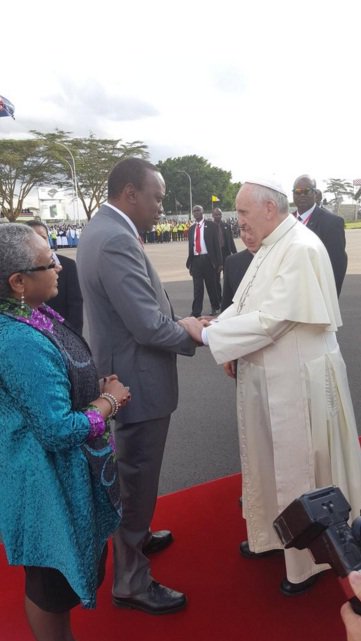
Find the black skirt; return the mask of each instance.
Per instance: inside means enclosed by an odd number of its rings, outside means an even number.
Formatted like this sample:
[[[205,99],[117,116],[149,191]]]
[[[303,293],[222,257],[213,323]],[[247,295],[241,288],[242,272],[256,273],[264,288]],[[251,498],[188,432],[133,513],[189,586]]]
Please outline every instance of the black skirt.
[[[68,611],[76,606],[80,603],[80,598],[74,591],[62,573],[57,570],[52,568],[31,566],[25,566],[26,579],[25,580],[25,593],[29,600],[30,600],[42,610],[53,613],[60,613]],[[98,582],[97,587],[100,587],[104,579],[107,554],[107,545],[106,543],[100,560],[98,572]]]

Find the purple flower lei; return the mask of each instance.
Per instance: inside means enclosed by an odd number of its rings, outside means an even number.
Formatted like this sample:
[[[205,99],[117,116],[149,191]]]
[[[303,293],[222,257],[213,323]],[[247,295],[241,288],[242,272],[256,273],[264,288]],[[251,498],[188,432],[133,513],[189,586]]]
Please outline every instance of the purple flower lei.
[[[93,406],[89,406],[84,412],[88,419],[90,424],[90,428],[89,437],[91,438],[95,438],[103,435],[106,429],[106,422],[101,413],[98,409]]]
[[[32,309],[27,306],[23,309],[17,304],[12,314],[15,319],[31,326],[39,331],[47,331],[53,335],[54,330],[54,326],[52,321],[49,316],[61,323],[65,322],[64,321],[63,317],[54,310],[45,304],[41,305],[38,309]],[[4,311],[6,311],[6,306],[3,304]]]
[[[19,321],[29,325],[40,331],[47,331],[53,334],[54,328],[52,321],[37,309],[33,309],[31,313],[30,317],[16,316],[15,318]]]
[[[115,441],[113,436],[111,432],[109,420],[104,419],[99,409],[94,405],[90,404],[83,412],[87,417],[89,421],[90,425],[90,429],[88,439],[93,439],[102,436],[107,443],[110,447],[113,453],[115,453]]]
[[[40,311],[43,310],[47,313],[47,315],[52,317],[59,322],[62,323],[64,322],[64,318],[57,312],[52,308],[46,304],[44,302],[39,308]]]

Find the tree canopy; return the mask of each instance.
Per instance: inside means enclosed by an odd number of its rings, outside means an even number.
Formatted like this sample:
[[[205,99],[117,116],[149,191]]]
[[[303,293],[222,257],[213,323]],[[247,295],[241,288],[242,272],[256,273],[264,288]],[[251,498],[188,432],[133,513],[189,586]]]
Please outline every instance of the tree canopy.
[[[324,191],[333,195],[331,199],[328,204],[335,206],[335,213],[338,214],[340,206],[343,200],[343,196],[354,197],[353,188],[351,183],[344,179],[336,178],[330,178],[327,183],[326,187]]]
[[[192,195],[192,203],[202,205],[205,210],[210,210],[212,205],[212,195],[219,199],[217,205],[226,210],[233,210],[235,197],[241,183],[231,183],[232,176],[230,172],[211,165],[205,158],[195,155],[189,155],[175,158],[169,158],[164,161],[158,161],[157,167],[164,177],[166,184],[166,197],[164,201],[164,210],[170,213],[189,212],[190,204],[190,189],[189,176],[191,181]]]
[[[119,139],[100,139],[91,134],[89,138],[71,138],[70,132],[57,130],[53,133],[43,133],[32,129],[32,138],[24,140],[0,140],[0,211],[10,222],[14,222],[21,213],[24,206],[24,200],[34,188],[51,184],[66,189],[76,191],[89,220],[94,211],[106,200],[107,178],[110,171],[118,161],[130,156],[148,157],[147,146],[140,141],[124,142]]]
[[[11,222],[15,221],[24,207],[24,200],[34,188],[53,182],[55,175],[55,170],[51,162],[48,150],[41,140],[13,140],[0,140],[0,211]]]
[[[30,132],[32,138],[24,140],[0,140],[0,209],[3,215],[11,221],[15,221],[24,208],[24,200],[34,188],[50,184],[72,192],[74,197],[76,192],[89,220],[95,210],[106,200],[107,180],[110,171],[118,161],[130,156],[149,158],[147,146],[140,141],[124,142],[120,139],[97,138],[93,133],[87,138],[73,138],[70,132],[56,129],[52,134],[34,130]],[[164,206],[165,212],[172,213],[189,212],[190,202],[190,179],[192,191],[192,205],[199,204],[209,211],[212,206],[212,195],[218,198],[217,205],[226,210],[233,210],[236,195],[241,183],[233,183],[231,172],[211,165],[205,158],[195,155],[189,155],[158,162],[157,167],[163,175],[166,182],[167,190]]]
[[[107,192],[107,181],[109,173],[116,163],[129,156],[148,158],[147,146],[140,141],[136,141],[124,143],[121,139],[108,139],[98,138],[91,134],[89,138],[71,138],[68,132],[58,131],[54,133],[46,134],[36,131],[31,132],[47,146],[50,155],[56,165],[57,171],[56,185],[63,188],[73,189],[74,175],[72,156],[74,160],[78,196],[89,220],[94,211],[106,200]]]

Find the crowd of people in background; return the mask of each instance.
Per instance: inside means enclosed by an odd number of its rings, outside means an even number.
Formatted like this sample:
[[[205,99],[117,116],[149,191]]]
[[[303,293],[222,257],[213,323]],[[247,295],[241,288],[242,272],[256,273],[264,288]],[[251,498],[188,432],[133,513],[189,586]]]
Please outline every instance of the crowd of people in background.
[[[141,235],[144,243],[165,243],[183,241],[187,241],[189,230],[194,221],[190,220],[177,221],[176,219],[170,219],[168,218],[161,221],[156,225],[153,225],[151,230],[142,233]],[[237,222],[237,219],[232,217],[226,221],[231,225],[233,236],[234,238],[239,237],[239,230]]]
[[[187,241],[189,228],[193,224],[193,220],[177,220],[173,218],[165,218],[156,225],[152,225],[152,229],[141,234],[143,242],[148,244]],[[80,236],[85,225],[84,223],[74,225],[62,224],[49,225],[49,238],[52,249],[57,250],[63,248],[76,248],[79,242]],[[239,230],[236,217],[227,218],[227,223],[231,226],[233,237],[235,238],[239,237]]]
[[[80,236],[84,225],[80,224],[74,225],[69,225],[64,224],[60,225],[53,225],[48,228],[49,238],[52,250],[56,250],[63,247],[67,247],[74,248],[78,246]]]

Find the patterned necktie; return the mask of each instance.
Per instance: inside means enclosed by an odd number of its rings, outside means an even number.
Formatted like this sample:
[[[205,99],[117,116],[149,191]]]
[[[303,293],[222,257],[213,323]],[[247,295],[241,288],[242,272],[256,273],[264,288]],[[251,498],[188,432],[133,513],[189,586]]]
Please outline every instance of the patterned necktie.
[[[195,239],[195,249],[197,254],[201,254],[201,249],[200,230],[200,225],[198,222],[196,226]]]

